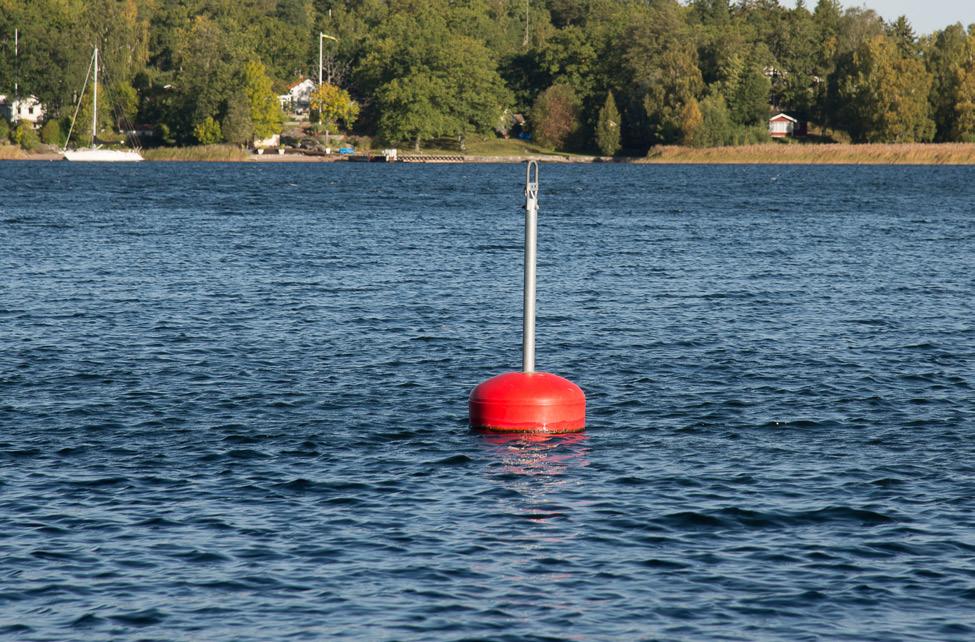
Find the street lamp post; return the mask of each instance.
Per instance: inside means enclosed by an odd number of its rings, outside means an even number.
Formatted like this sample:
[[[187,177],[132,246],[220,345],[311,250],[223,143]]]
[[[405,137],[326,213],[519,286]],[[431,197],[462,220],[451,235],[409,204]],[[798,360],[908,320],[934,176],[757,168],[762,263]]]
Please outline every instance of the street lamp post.
[[[336,37],[320,32],[319,45],[319,68],[318,83],[321,87],[323,80],[323,40],[326,38],[335,42],[339,42]]]

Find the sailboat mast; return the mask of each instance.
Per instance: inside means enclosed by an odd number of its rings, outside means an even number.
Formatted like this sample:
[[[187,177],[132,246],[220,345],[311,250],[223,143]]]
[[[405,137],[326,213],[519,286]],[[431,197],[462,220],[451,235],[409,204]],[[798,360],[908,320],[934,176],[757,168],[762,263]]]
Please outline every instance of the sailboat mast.
[[[98,50],[96,46],[94,50],[93,75],[93,113],[92,136],[92,147],[95,148],[95,137],[97,129],[97,109],[98,87]]]

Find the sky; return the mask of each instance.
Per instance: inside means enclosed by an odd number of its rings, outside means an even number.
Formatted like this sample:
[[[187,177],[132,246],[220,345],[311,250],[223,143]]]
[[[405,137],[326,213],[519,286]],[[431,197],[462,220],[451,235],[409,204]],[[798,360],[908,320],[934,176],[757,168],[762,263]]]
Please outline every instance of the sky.
[[[956,22],[961,22],[965,25],[975,22],[975,1],[970,0],[841,0],[841,4],[847,7],[865,6],[874,10],[887,20],[892,20],[901,15],[906,15],[919,35],[934,32]],[[807,7],[812,7],[816,5],[816,0],[806,0]]]

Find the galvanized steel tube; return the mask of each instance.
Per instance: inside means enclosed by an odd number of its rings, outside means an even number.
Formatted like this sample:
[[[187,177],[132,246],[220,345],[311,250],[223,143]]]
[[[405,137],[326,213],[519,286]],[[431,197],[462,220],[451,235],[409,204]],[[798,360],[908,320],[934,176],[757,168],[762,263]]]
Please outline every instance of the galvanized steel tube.
[[[524,275],[524,310],[523,333],[523,371],[528,374],[535,371],[535,315],[536,293],[536,256],[537,234],[538,190],[538,165],[536,161],[529,161],[526,172],[525,203],[525,252]]]

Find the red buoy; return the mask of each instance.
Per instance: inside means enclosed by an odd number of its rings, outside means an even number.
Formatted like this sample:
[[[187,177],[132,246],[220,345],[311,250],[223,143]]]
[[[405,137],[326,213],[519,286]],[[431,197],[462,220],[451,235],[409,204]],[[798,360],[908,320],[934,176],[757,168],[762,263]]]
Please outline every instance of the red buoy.
[[[530,161],[527,170],[525,194],[526,198],[523,354],[523,371],[502,374],[480,384],[471,392],[469,400],[470,427],[484,431],[502,433],[536,433],[559,434],[582,432],[585,427],[585,395],[577,385],[559,376],[534,370],[535,344],[535,306],[538,169],[537,161]]]
[[[558,434],[579,432],[585,429],[585,395],[577,385],[566,379],[553,374],[541,372],[511,372],[494,377],[478,385],[471,393],[469,401],[470,422],[472,427],[492,432],[534,432]]]

